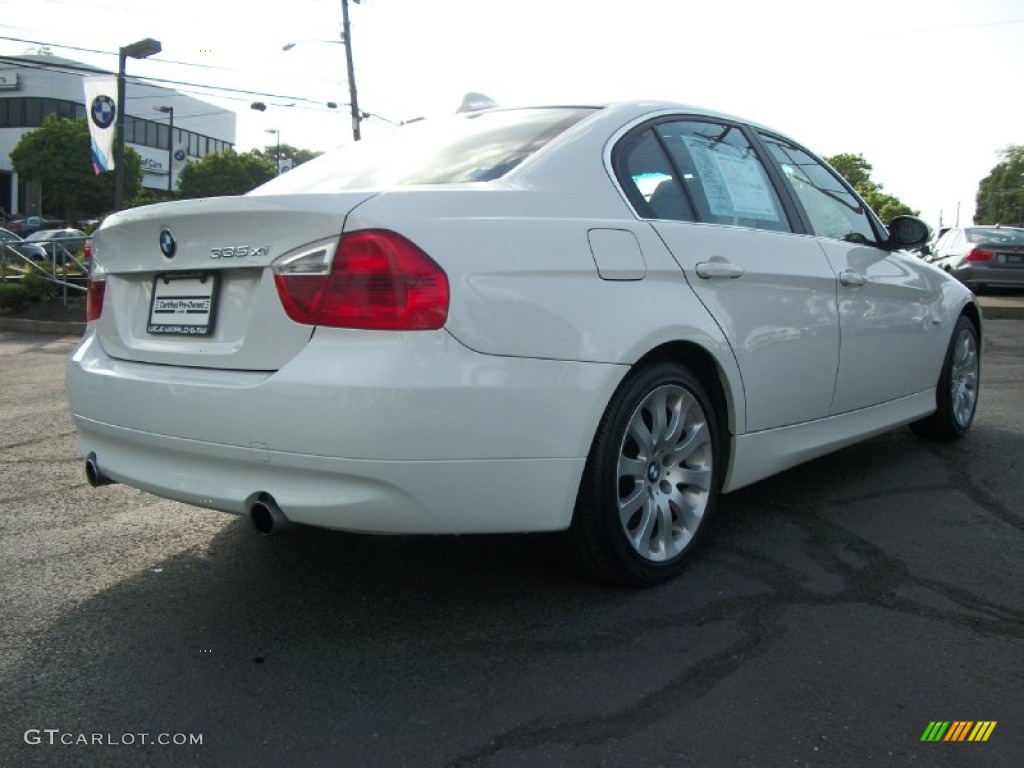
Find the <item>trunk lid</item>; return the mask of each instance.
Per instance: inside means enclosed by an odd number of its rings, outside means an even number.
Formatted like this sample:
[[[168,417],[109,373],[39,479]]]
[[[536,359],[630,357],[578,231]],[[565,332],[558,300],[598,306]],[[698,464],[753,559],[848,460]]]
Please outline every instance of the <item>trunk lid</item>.
[[[276,371],[300,352],[310,339],[314,326],[296,323],[286,315],[278,295],[270,265],[281,256],[307,244],[339,237],[348,213],[375,193],[366,191],[329,194],[256,195],[173,202],[129,210],[110,217],[93,237],[93,260],[106,277],[102,314],[95,324],[103,349],[114,358],[149,363],[223,369]]]

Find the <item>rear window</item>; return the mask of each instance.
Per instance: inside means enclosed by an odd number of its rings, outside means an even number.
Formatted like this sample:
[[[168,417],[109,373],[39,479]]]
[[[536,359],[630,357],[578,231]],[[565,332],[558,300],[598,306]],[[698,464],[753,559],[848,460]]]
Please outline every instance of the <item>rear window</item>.
[[[974,228],[965,230],[968,241],[972,243],[982,243],[1006,245],[1024,245],[1024,229],[996,228]]]
[[[350,144],[313,160],[262,185],[250,194],[314,193],[408,185],[483,182],[500,178],[567,129],[594,112],[594,108],[561,107],[511,110],[495,110],[463,115],[440,121],[425,121],[406,126],[386,137]]]

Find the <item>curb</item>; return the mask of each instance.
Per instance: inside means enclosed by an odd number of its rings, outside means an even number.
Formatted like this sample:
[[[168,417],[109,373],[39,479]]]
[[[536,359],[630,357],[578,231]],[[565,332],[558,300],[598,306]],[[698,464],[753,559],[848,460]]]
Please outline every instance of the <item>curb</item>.
[[[1019,301],[1015,302],[997,298],[985,297],[979,297],[979,303],[982,309],[983,320],[1008,319],[1020,319],[1024,318],[1024,301]]]
[[[86,322],[62,322],[0,317],[0,330],[16,331],[40,334],[63,335],[73,335],[82,336],[85,330]]]

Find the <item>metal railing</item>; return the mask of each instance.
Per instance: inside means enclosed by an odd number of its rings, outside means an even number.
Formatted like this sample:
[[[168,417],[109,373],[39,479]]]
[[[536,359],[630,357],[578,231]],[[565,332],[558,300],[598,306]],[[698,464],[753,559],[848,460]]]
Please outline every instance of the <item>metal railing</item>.
[[[23,252],[24,242],[4,242],[0,248],[0,281],[4,282],[24,280],[29,274],[35,274],[60,288],[63,301],[66,307],[69,289],[84,293],[87,289],[86,285],[69,280],[68,268],[72,265],[81,271],[79,279],[85,281],[88,276],[89,265],[85,260],[78,258],[78,249],[83,248],[87,239],[74,238],[76,249],[74,253],[61,240],[43,241],[33,241],[30,245],[42,247],[46,256],[41,260],[32,257]]]

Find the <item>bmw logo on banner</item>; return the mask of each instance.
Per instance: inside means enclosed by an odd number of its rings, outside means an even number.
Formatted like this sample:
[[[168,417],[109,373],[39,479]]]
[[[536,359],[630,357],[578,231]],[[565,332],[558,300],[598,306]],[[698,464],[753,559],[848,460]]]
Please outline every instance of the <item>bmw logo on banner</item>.
[[[106,95],[99,95],[93,101],[91,105],[91,114],[92,120],[99,129],[107,129],[114,123],[116,116],[116,105],[115,100]]]
[[[115,134],[118,105],[116,99],[116,76],[112,75],[84,77],[85,102],[88,106],[88,117],[94,173],[99,174],[114,169],[113,144]]]

